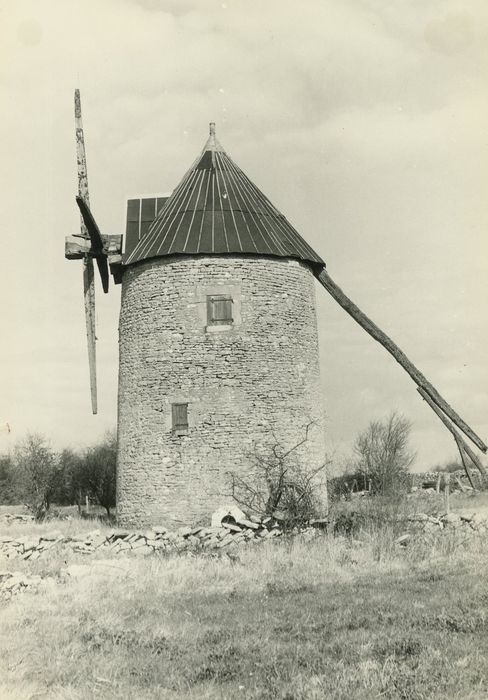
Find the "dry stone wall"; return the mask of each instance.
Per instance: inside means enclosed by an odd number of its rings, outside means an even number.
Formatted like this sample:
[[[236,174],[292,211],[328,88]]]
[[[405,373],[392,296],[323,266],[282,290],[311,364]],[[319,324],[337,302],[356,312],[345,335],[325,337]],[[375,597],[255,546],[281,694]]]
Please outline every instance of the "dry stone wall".
[[[275,440],[288,449],[303,439],[307,423],[315,421],[306,444],[296,454],[306,468],[314,469],[324,461],[324,445],[315,300],[314,277],[307,265],[294,260],[246,256],[184,256],[148,261],[128,268],[124,273],[120,320],[120,360],[118,422],[117,510],[119,522],[125,526],[160,524],[172,526],[199,522],[229,495],[229,472],[245,475],[254,465],[253,454],[256,444],[266,451]],[[217,294],[232,296],[234,323],[216,328],[207,324],[207,296]],[[188,433],[179,435],[172,430],[172,407],[174,403],[188,403]]]

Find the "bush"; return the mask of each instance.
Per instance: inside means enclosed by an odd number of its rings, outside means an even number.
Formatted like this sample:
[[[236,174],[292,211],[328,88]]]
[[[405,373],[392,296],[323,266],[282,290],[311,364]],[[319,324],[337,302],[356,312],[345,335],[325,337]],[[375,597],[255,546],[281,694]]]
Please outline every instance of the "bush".
[[[305,427],[304,438],[290,448],[285,448],[277,442],[266,450],[255,450],[253,457],[254,465],[244,477],[232,472],[229,475],[232,498],[248,512],[261,516],[271,516],[277,519],[284,529],[301,526],[322,515],[326,507],[321,496],[325,490],[324,481],[320,478],[327,466],[325,462],[316,469],[311,471],[306,470],[300,460],[299,455],[300,448],[306,444],[312,423]]]
[[[37,520],[42,520],[48,513],[59,475],[54,453],[45,437],[39,434],[29,434],[15,446],[14,467],[15,471],[14,480],[16,484],[16,491]]]
[[[389,495],[397,493],[403,493],[407,490],[409,482],[409,469],[415,457],[415,453],[410,450],[408,445],[411,428],[410,421],[394,411],[385,421],[371,421],[368,427],[357,437],[354,448],[357,458],[357,471],[363,476],[364,480],[370,482],[372,493],[376,494]]]

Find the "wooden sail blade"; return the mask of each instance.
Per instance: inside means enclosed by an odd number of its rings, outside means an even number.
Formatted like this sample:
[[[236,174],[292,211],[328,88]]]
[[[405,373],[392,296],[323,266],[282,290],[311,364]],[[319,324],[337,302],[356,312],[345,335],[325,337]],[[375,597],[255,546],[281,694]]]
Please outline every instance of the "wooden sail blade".
[[[427,379],[413,364],[395,343],[350,300],[332,279],[324,269],[317,276],[318,280],[339,305],[370,335],[384,347],[405,370],[418,386],[424,390],[436,404],[451,420],[482,452],[486,453],[488,449],[487,445],[479,437],[442,397]]]
[[[91,401],[93,415],[97,413],[96,355],[95,299],[94,268],[92,259],[87,252],[83,259],[83,275],[84,305],[89,366]],[[76,88],[74,97],[75,105],[75,119],[78,189],[78,198],[89,209],[89,197],[84,135],[82,122],[80,92]],[[91,242],[90,253],[93,246],[93,241],[84,219],[82,207],[78,204],[80,208],[80,221],[81,235]]]
[[[104,293],[108,293],[109,287],[109,273],[107,256],[103,254],[96,257],[97,266],[99,271],[100,276]]]
[[[91,241],[91,251],[95,256],[103,252],[103,240],[99,228],[87,203],[81,196],[76,196],[76,201],[80,211],[83,222]]]
[[[76,88],[75,93],[75,120],[76,142],[77,165],[78,181],[78,191],[79,195],[89,207],[89,198],[88,183],[84,136],[81,109],[80,91]],[[83,219],[81,219],[82,234],[88,237],[88,232],[86,231]]]
[[[94,272],[93,261],[90,257],[86,256],[83,263],[84,304],[87,339],[91,400],[92,410],[93,414],[97,414],[97,393],[96,370],[96,342],[95,319],[95,295]]]

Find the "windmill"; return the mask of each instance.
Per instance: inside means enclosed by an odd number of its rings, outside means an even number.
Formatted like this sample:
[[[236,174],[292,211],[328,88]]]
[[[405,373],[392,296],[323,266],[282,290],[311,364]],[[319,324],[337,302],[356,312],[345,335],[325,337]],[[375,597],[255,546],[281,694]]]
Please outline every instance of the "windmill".
[[[304,418],[320,424],[321,404],[314,283],[315,279],[351,317],[393,356],[415,383],[420,394],[453,435],[469,479],[470,461],[486,478],[486,469],[465,438],[486,454],[487,446],[391,339],[348,298],[326,271],[324,262],[218,143],[213,122],[205,146],[170,196],[128,200],[125,249],[122,255],[122,236],[102,236],[90,211],[79,92],[75,92],[79,189],[77,200],[82,219],[81,234],[66,241],[66,258],[83,259],[85,304],[93,413],[96,413],[96,390],[93,257],[97,263],[104,291],[108,291],[108,265],[116,284],[122,284],[119,339],[118,449],[117,462],[117,515],[124,524],[183,523],[202,516],[221,503],[225,470],[247,468],[249,451],[256,437],[265,441],[272,435],[299,444]],[[323,430],[309,435],[299,458],[312,470],[324,453]]]

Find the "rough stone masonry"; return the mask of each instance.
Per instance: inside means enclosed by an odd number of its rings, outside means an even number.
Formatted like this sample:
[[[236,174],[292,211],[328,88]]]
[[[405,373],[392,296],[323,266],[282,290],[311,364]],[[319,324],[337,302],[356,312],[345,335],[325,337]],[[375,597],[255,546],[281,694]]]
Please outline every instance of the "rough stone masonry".
[[[120,354],[118,420],[117,507],[119,522],[125,526],[159,524],[171,526],[198,522],[229,498],[229,472],[245,475],[253,467],[255,446],[267,449],[276,441],[288,449],[303,440],[306,425],[315,420],[306,443],[296,453],[305,468],[316,469],[324,460],[324,448],[314,281],[309,265],[294,259],[246,255],[234,256],[162,256],[131,266],[124,272],[119,332]],[[232,300],[232,322],[212,325],[208,317],[208,300],[214,296]],[[173,405],[187,406],[187,429],[175,429]]]

